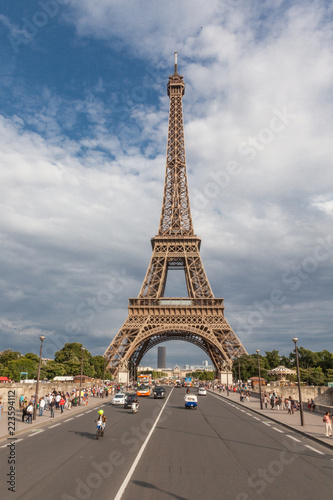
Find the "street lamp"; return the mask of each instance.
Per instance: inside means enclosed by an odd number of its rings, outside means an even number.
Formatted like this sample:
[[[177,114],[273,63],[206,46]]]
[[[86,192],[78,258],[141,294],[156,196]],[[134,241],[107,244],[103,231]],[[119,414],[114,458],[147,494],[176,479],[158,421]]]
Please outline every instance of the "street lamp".
[[[240,369],[240,358],[238,358],[238,377],[239,377],[238,381],[239,389],[239,393],[241,393],[241,384]]]
[[[228,378],[229,368],[227,364],[227,395],[229,398],[229,387]]]
[[[41,366],[42,348],[42,344],[45,339],[45,336],[40,336],[41,345],[40,348],[40,352],[38,369],[37,378],[36,388],[36,392],[34,401],[33,414],[33,418],[35,421],[36,417],[37,404],[39,388],[40,368]]]
[[[258,365],[259,383],[259,388],[260,406],[261,411],[263,408],[262,400],[261,385],[261,381],[260,364],[259,354],[260,350],[258,348],[256,351],[257,355]]]
[[[80,381],[79,398],[79,407],[81,404],[81,392],[82,384],[83,368],[83,357],[85,348],[82,345],[81,350],[82,348],[81,366]]]
[[[295,346],[295,353],[297,370],[298,388],[299,396],[300,410],[301,426],[304,426],[304,416],[302,402],[301,392],[300,373],[299,367],[298,350],[297,346],[298,338],[297,339],[296,337],[291,340],[294,342]]]

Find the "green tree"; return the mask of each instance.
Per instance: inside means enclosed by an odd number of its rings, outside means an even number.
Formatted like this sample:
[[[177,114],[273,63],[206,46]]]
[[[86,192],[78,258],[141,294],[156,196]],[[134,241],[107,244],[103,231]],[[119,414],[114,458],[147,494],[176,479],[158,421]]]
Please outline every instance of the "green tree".
[[[326,372],[326,382],[333,382],[333,369],[328,369]]]
[[[266,358],[267,364],[267,368],[271,370],[271,369],[275,368],[281,364],[281,356],[279,355],[279,351],[275,350],[271,351],[265,351]]]
[[[258,361],[257,354],[252,354],[250,355],[244,355],[239,358],[240,368],[240,372],[241,380],[245,381],[253,377],[258,377]],[[268,364],[266,358],[263,356],[259,355],[259,359],[260,369],[261,378],[267,379],[267,372]],[[236,361],[233,366],[232,370],[234,379],[238,380],[239,376],[238,367],[238,361]]]
[[[3,351],[0,356],[0,364],[3,364],[4,366],[8,366],[8,362],[11,361],[16,360],[21,357],[21,352],[11,351],[11,349],[6,349],[8,350]]]
[[[38,370],[38,362],[25,357],[26,356],[22,356],[18,359],[9,361],[7,366],[9,373],[7,376],[13,380],[18,381],[20,380],[20,372],[28,372],[28,379],[36,379]]]
[[[46,379],[51,380],[55,377],[58,376],[62,376],[66,375],[66,370],[65,366],[61,363],[58,363],[53,360],[50,360],[41,366],[41,370],[40,377],[42,379]]]

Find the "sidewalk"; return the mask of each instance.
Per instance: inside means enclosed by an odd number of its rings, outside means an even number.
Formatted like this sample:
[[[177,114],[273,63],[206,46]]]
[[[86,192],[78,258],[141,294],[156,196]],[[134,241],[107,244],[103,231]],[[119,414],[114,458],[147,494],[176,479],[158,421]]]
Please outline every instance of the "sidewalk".
[[[55,418],[50,418],[50,411],[45,411],[42,417],[39,416],[39,411],[37,409],[36,420],[32,420],[32,424],[28,424],[22,421],[22,410],[16,410],[15,423],[15,433],[12,437],[16,437],[21,434],[35,430],[48,424],[54,423],[71,417],[71,416],[76,414],[106,403],[110,403],[114,395],[115,394],[111,394],[107,397],[102,398],[98,397],[89,397],[88,404],[86,405],[82,404],[76,407],[73,407],[69,410],[65,408],[62,414],[60,409],[55,411]],[[2,414],[0,422],[0,442],[10,437],[8,431],[9,423],[7,411]]]
[[[325,436],[325,425],[323,422],[323,416],[304,410],[304,426],[301,426],[300,417],[300,412],[298,411],[293,414],[288,414],[286,410],[271,410],[268,404],[269,408],[261,410],[259,398],[250,397],[250,402],[240,402],[240,396],[238,392],[234,393],[229,391],[229,398],[226,391],[220,393],[217,391],[210,390],[208,391],[224,399],[248,408],[249,409],[264,417],[274,421],[289,428],[294,431],[304,435],[313,440],[330,448],[333,448],[333,438],[329,438]]]

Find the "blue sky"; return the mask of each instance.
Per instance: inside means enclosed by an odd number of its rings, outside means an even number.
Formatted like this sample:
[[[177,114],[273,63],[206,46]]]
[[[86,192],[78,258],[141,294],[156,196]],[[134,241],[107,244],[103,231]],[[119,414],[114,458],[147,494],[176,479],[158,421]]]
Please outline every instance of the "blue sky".
[[[128,298],[137,296],[151,256],[150,238],[157,233],[163,192],[168,116],[167,78],[173,70],[174,50],[178,51],[179,72],[184,75],[186,90],[183,102],[189,190],[195,232],[202,238],[201,254],[215,297],[225,297],[225,316],[249,352],[277,349],[287,355],[293,347],[291,338],[298,335],[301,345],[312,350],[332,349],[333,205],[332,158],[332,84],[333,78],[332,3],[323,1],[236,0],[203,2],[198,0],[170,1],[166,3],[149,1],[20,0],[0,2],[1,73],[0,78],[0,233],[1,249],[0,348],[39,352],[39,334],[45,334],[44,353],[50,357],[66,342],[80,341],[94,354],[102,354],[127,317]],[[186,343],[166,343],[168,365],[201,363],[205,354]],[[169,294],[180,295],[182,275],[170,276]],[[146,364],[156,365],[156,348],[145,356]]]

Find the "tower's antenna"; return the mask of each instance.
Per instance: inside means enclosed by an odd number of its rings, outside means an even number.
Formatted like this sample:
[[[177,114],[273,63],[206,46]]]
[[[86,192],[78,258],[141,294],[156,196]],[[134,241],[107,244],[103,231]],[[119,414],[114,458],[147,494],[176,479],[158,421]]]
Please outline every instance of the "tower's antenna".
[[[175,54],[175,69],[174,73],[177,74],[177,52],[173,53]]]

